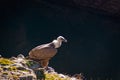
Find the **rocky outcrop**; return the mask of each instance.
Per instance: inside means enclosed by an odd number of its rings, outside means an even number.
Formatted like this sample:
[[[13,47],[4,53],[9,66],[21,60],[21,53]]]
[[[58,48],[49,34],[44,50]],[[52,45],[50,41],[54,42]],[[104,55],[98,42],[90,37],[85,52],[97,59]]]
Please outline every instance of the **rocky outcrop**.
[[[46,69],[41,68],[41,65],[37,62],[24,57],[21,53],[20,55],[19,55],[16,57],[12,57],[8,59],[9,58],[3,58],[1,55],[0,60],[0,80],[83,80],[83,76],[79,74],[74,76],[70,76],[62,74],[55,72],[55,70],[53,68],[49,67],[47,68],[49,69],[44,70]]]
[[[120,0],[58,0],[60,1],[56,0],[36,0],[38,3],[38,1],[41,2],[54,4],[64,6],[74,7],[79,8],[83,8],[84,7],[88,8],[92,8],[96,10],[99,10],[103,13],[109,15],[113,15],[120,16],[120,7],[119,3],[120,5]]]

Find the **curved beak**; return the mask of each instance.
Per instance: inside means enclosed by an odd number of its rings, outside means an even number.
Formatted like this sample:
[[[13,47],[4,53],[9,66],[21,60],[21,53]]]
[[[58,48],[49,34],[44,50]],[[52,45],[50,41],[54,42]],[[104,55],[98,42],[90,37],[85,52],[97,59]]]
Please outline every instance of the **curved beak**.
[[[67,39],[64,39],[63,42],[67,42]]]

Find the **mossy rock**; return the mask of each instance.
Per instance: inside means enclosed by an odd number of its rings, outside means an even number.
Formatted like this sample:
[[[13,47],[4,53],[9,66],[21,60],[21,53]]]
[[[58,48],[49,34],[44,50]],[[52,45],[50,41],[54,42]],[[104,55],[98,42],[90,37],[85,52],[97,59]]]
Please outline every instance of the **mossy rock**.
[[[14,63],[10,60],[5,58],[0,58],[0,65],[9,65]]]
[[[0,57],[0,80],[83,80],[81,79],[74,78],[77,76],[73,77],[71,77],[67,75],[61,74],[59,74],[56,72],[55,71],[53,68],[49,67],[46,69],[41,68],[40,64],[38,64],[40,63],[33,60],[25,58],[23,57],[25,56],[20,55],[20,56],[7,59],[7,58]],[[73,78],[75,79],[72,79]]]

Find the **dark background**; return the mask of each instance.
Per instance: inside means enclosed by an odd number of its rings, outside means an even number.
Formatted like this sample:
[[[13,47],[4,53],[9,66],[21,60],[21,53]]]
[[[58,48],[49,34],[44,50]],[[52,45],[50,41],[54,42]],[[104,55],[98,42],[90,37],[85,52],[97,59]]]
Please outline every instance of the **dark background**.
[[[29,51],[36,46],[41,44],[46,43],[51,41],[60,35],[64,36],[68,41],[68,44],[64,43],[61,48],[58,49],[58,53],[55,57],[51,59],[49,66],[52,66],[56,71],[60,73],[60,72],[72,75],[76,73],[84,73],[86,78],[88,78],[93,77],[94,79],[99,77],[101,80],[105,80],[105,78],[111,78],[114,80],[120,80],[120,62],[119,64],[120,58],[120,49],[119,51],[120,45],[120,20],[118,16],[109,15],[99,10],[87,7],[81,7],[79,8],[67,5],[62,5],[56,4],[51,2],[35,0],[35,1],[31,0],[27,1],[28,0],[14,0],[10,1],[4,0],[5,1],[1,1],[0,10],[1,23],[0,24],[0,54],[5,57],[17,56],[18,54],[22,54],[26,56],[27,56]]]

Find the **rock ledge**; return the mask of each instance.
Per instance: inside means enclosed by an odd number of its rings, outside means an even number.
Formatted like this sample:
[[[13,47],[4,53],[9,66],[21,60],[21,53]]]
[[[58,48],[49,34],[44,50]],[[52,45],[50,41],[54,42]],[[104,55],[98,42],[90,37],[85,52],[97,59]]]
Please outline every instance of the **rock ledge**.
[[[19,55],[16,57],[6,58],[2,58],[4,57],[0,56],[0,80],[83,80],[83,76],[79,74],[76,75],[78,76],[70,76],[62,74],[55,72],[53,68],[49,67],[47,68],[49,69],[45,70],[42,68],[41,67],[39,63],[35,61],[25,58],[21,53],[20,55]]]

